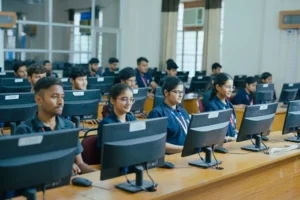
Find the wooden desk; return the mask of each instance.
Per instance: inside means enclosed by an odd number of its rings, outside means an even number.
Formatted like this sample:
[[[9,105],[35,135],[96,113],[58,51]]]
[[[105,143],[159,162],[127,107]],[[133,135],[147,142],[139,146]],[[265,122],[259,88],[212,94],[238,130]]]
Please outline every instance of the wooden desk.
[[[284,108],[280,107],[284,104],[280,103],[279,102],[275,117],[273,123],[272,128],[271,126],[271,131],[282,131],[285,119],[287,108]],[[235,109],[236,113],[237,121],[237,129],[239,129],[240,128],[244,113],[244,110],[246,109]]]
[[[300,150],[295,150],[287,152],[281,154],[267,155],[260,152],[257,153],[240,150],[241,146],[249,145],[251,141],[246,141],[241,143],[231,142],[224,145],[231,153],[248,153],[246,154],[216,154],[217,158],[223,161],[222,166],[224,170],[203,169],[189,166],[188,161],[199,159],[197,155],[181,158],[180,154],[175,154],[170,156],[166,156],[166,160],[173,163],[178,168],[168,169],[156,168],[149,171],[153,179],[159,184],[156,192],[142,192],[134,194],[130,194],[114,188],[114,184],[120,183],[125,181],[125,177],[119,177],[111,180],[103,181],[99,180],[100,175],[99,171],[81,176],[93,181],[93,187],[87,188],[72,186],[67,186],[46,191],[46,195],[47,199],[118,199],[126,200],[139,199],[200,199],[226,199],[230,200],[235,199],[300,199],[300,192],[299,188],[300,180]],[[271,147],[283,147],[287,142],[282,140],[292,134],[283,136],[278,132],[270,134],[270,141],[265,143]],[[128,176],[132,180],[135,176],[132,174]],[[40,199],[42,195],[40,192],[37,197]]]

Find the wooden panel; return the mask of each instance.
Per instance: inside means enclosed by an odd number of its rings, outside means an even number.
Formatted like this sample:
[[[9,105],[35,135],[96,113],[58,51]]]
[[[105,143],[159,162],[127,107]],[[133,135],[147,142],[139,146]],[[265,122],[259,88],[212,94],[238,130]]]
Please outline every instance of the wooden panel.
[[[199,100],[195,98],[193,99],[185,99],[183,105],[184,109],[190,114],[199,113],[198,101]]]
[[[282,29],[298,29],[300,28],[300,24],[285,24],[283,23],[283,19],[285,15],[300,15],[300,10],[295,10],[297,11],[281,11],[279,17],[279,28]]]
[[[184,2],[184,8],[192,8],[205,7],[205,0],[197,0],[199,1]]]
[[[13,23],[11,24],[0,24],[0,27],[3,28],[13,28],[16,23],[16,21],[17,17],[15,12],[0,12],[0,15],[3,16],[9,16],[13,17]]]

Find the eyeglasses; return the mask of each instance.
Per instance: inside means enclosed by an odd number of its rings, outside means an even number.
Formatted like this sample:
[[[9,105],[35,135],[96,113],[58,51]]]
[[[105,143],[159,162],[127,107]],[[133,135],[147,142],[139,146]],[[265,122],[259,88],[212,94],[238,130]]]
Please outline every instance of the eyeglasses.
[[[184,91],[174,90],[172,91],[170,91],[176,94],[176,95],[180,95],[178,94],[183,95],[184,93]]]
[[[135,102],[135,98],[131,98],[123,97],[121,98],[117,98],[119,99],[124,103],[129,103],[133,104]]]
[[[226,89],[230,89],[235,90],[235,86],[223,85]]]

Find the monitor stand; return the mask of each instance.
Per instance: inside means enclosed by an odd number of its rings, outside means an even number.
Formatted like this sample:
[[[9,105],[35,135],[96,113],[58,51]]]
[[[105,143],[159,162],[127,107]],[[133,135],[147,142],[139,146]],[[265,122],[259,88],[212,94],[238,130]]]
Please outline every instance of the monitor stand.
[[[267,147],[261,145],[262,143],[262,139],[261,135],[256,134],[258,135],[253,135],[253,137],[255,140],[255,145],[251,145],[243,147],[241,147],[241,149],[249,151],[257,152],[265,150],[269,148],[270,147],[265,148]]]
[[[153,187],[153,182],[147,181],[148,180],[143,180],[143,174],[144,168],[142,165],[138,165],[134,167],[136,176],[136,180],[134,181],[129,181],[133,184],[131,184],[127,182],[125,182],[114,186],[125,191],[132,193],[134,193],[149,189]],[[157,184],[155,182],[154,184],[155,188]]]
[[[284,139],[286,141],[298,143],[300,143],[300,128],[297,128],[297,136]]]
[[[202,149],[205,153],[205,161],[207,162],[205,162],[201,160],[197,160],[189,162],[190,165],[199,167],[203,168],[207,169],[205,168],[211,168],[209,167],[214,166],[222,163],[222,161],[213,161],[212,158],[212,148],[210,147],[206,147]]]
[[[25,196],[27,200],[36,200],[36,194],[37,190],[34,188],[29,188],[31,189],[26,189],[23,195],[24,196]]]

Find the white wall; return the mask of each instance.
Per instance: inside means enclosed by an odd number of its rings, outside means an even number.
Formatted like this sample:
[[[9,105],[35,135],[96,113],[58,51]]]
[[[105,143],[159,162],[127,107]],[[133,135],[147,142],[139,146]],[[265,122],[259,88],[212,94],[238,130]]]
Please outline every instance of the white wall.
[[[300,33],[296,35],[297,45],[293,40],[293,36],[278,28],[279,12],[286,10],[300,10],[300,0],[295,0],[225,0],[224,27],[224,33],[222,54],[223,62],[223,71],[235,75],[242,74],[253,75],[260,74],[267,71],[273,74],[273,78],[278,96],[284,82],[300,82]],[[293,71],[293,65],[292,58],[296,58],[295,67],[296,71]]]
[[[162,0],[121,0],[120,26],[121,30],[121,38],[120,57],[121,67],[130,66],[136,67],[136,59],[141,56],[146,57],[149,61],[149,67],[158,67],[159,65],[160,54],[161,22],[161,8]]]

